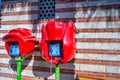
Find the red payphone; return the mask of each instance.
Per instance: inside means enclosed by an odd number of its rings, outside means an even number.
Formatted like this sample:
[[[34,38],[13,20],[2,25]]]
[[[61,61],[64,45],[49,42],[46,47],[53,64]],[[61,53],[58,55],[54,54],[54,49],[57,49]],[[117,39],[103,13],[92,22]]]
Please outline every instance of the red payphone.
[[[4,36],[3,39],[5,42],[5,46],[7,51],[10,56],[16,60],[17,64],[17,80],[21,80],[21,69],[23,60],[30,54],[34,51],[35,45],[39,42],[34,38],[36,37],[32,36],[31,31],[27,29],[23,28],[16,28],[18,29],[13,29],[10,31],[9,32],[9,33]]]
[[[4,36],[3,39],[5,42],[5,46],[8,53],[11,57],[26,57],[27,56],[34,50],[35,46],[38,42],[35,38],[36,37],[32,36],[31,31],[27,29],[23,28],[16,28],[18,29],[14,29],[10,31],[9,32],[9,33]]]
[[[75,53],[75,38],[74,40],[75,30],[74,23],[71,21],[66,24],[65,24],[62,22],[58,22],[54,20],[51,20],[50,22],[49,20],[45,27],[43,24],[42,29],[42,37],[40,45],[40,50],[43,58],[47,61],[51,63],[56,64],[55,70],[56,74],[56,80],[60,80],[60,71],[59,64],[63,64],[71,60],[73,57]]]
[[[42,37],[40,45],[40,50],[43,57],[46,61],[51,62],[52,59],[52,63],[54,64],[58,64],[62,63],[61,64],[65,63],[69,61],[73,58],[75,51],[75,38],[74,40],[75,30],[74,23],[71,21],[66,24],[62,23],[64,22],[59,22],[53,20],[49,21],[46,25],[45,27],[43,24],[42,29]]]

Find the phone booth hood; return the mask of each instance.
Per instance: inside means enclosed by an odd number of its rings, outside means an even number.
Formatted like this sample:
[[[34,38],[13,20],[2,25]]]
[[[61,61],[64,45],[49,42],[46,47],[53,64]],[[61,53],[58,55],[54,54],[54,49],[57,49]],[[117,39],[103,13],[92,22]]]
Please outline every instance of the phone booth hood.
[[[13,29],[8,32],[8,34],[6,34],[3,38],[3,39],[5,42],[5,46],[8,53],[10,56],[10,45],[16,43],[18,44],[20,53],[19,57],[25,57],[32,53],[33,49],[34,51],[35,45],[39,42],[34,38],[36,37],[32,36],[31,31],[27,29],[23,28],[16,28],[18,29]]]
[[[40,49],[42,56],[46,61],[51,62],[54,64],[62,64],[67,62],[71,60],[73,57],[75,53],[75,38],[74,40],[75,34],[75,30],[74,23],[71,21],[70,21],[66,24],[62,22],[58,22],[54,20],[49,21],[46,25],[47,26],[42,25],[42,37],[40,45]],[[59,53],[57,56],[52,55],[54,56],[51,56],[51,46],[56,46],[56,45],[58,46],[54,48],[59,49],[60,47],[60,50],[55,51]]]

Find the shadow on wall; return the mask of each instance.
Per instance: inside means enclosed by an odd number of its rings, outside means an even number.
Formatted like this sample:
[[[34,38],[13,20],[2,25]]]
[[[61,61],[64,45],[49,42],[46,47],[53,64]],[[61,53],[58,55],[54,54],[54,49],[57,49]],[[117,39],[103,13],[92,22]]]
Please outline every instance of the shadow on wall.
[[[41,56],[39,51],[38,51],[34,53],[34,58],[33,62],[34,60],[33,64],[32,69],[34,76],[38,77],[39,78],[44,78],[44,80],[48,80],[48,78],[56,79],[55,78],[55,65],[47,62],[45,61],[44,60]],[[61,77],[61,80],[67,80],[65,79],[70,80],[75,80],[74,73],[75,75],[74,70],[75,66],[74,66],[73,62],[74,64],[74,59],[72,59],[72,61],[68,63],[64,64],[60,64],[60,71],[61,75],[60,73]]]
[[[35,76],[39,78],[44,78],[44,80],[48,80],[48,78],[56,79],[55,78],[55,65],[47,62],[43,59],[40,53],[39,48],[39,44],[38,44],[33,55],[33,62],[32,71],[34,75]],[[64,64],[60,64],[60,67],[61,71],[60,69],[61,73],[60,71],[61,75],[61,80],[67,80],[65,79],[70,80],[75,80],[75,75],[74,77],[75,73],[74,74],[75,70],[74,72],[75,68],[75,67],[73,63],[74,63],[74,59],[72,59],[72,61],[68,63]],[[35,24],[32,29],[33,29],[32,32],[33,30],[33,35],[38,36],[39,33],[42,33],[40,32],[38,33],[39,30]],[[40,37],[39,38],[40,40]]]
[[[51,65],[42,59],[44,58],[42,58],[39,51],[37,51],[35,52],[33,58],[34,56],[34,58],[33,62],[34,60],[33,64],[32,69],[34,76],[38,77],[39,78],[44,78],[44,80],[48,80],[46,79],[51,76],[53,73],[54,72],[50,73],[49,65]]]
[[[76,12],[74,16],[75,17],[75,21],[81,23],[79,22],[83,23],[81,22],[86,22],[97,21],[98,22],[104,20],[102,21],[106,22],[105,26],[106,24],[106,28],[107,27],[111,26],[111,23],[107,23],[108,20],[110,22],[114,20],[114,21],[118,21],[118,17],[120,12],[115,10],[117,9],[116,8],[119,6],[109,6],[109,10],[106,9],[106,11],[104,5],[103,7],[103,2],[104,4],[107,3],[105,4],[109,3],[108,4],[113,2],[113,0],[108,1],[106,0],[103,1],[99,1],[95,3],[96,2],[86,1],[85,4],[81,2],[81,4],[79,3],[74,4],[75,8],[76,6],[76,11],[74,12]],[[102,10],[104,11],[99,11]],[[117,1],[119,0],[115,0]],[[102,16],[104,17],[101,17]],[[115,17],[112,17],[113,16]]]
[[[33,60],[32,71],[34,75],[35,76],[39,78],[44,78],[44,80],[48,80],[48,78],[56,79],[55,78],[55,65],[47,62],[44,60],[40,54],[39,47],[37,47],[34,52],[33,56]],[[61,73],[61,80],[75,80],[74,76],[75,74],[75,70],[74,72],[75,68],[75,67],[73,63],[74,63],[74,59],[72,59],[72,61],[68,63],[64,64],[60,64],[60,67],[61,71],[60,69]],[[32,32],[34,36],[36,36],[37,39],[40,39],[41,38],[40,33],[41,35],[41,29],[40,31],[41,27],[42,26],[38,26],[42,24],[36,24],[38,22],[36,22],[33,23]],[[45,21],[49,21],[51,19],[49,19],[44,16],[43,15],[43,19],[45,19]],[[67,16],[71,16],[74,17],[75,13],[72,13],[68,15],[67,13]],[[64,20],[66,21],[62,20],[57,20],[60,21],[68,22],[70,20]],[[39,23],[39,21],[43,22],[41,21],[43,20],[38,20]],[[57,15],[60,17],[61,17],[61,15]],[[66,16],[65,14],[64,16]]]
[[[27,67],[30,62],[32,58],[32,56],[29,56],[29,57],[25,59],[22,63],[22,71]],[[17,64],[15,60],[11,58],[9,62],[10,66],[13,71],[17,72]]]

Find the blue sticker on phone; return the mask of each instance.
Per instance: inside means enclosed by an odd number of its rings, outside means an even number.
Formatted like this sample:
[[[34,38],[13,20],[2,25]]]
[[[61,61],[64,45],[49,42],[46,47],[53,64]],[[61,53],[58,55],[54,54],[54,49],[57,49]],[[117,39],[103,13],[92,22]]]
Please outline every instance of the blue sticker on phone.
[[[49,55],[52,56],[60,56],[61,50],[60,42],[51,42],[49,48],[50,48],[49,51],[50,49]]]
[[[19,56],[20,54],[18,43],[10,43],[10,56]]]

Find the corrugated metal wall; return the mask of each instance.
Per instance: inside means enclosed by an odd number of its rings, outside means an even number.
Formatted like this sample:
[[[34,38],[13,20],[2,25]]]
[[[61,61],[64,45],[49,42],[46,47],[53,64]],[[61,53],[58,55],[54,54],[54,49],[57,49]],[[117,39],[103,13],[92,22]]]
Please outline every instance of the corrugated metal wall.
[[[56,20],[67,22],[67,21],[71,20],[75,22],[76,30],[76,36],[75,34],[76,44],[77,49],[73,60],[71,62],[64,64],[60,65],[61,67],[61,80],[75,80],[76,74],[87,75],[85,74],[96,76],[111,77],[120,79],[120,8],[120,1],[118,0],[56,0],[55,9],[56,12],[55,15]],[[2,18],[0,32],[0,80],[14,80],[16,76],[16,64],[14,60],[13,60],[8,56],[4,46],[4,42],[1,39],[8,31],[14,28],[21,27],[27,28],[31,30],[36,37],[40,40],[41,36],[41,25],[42,23],[46,23],[48,21],[43,21],[37,20],[38,18],[38,0],[15,0],[11,1],[7,0],[3,0],[2,13]],[[51,80],[55,79],[54,68],[54,64],[52,73],[50,73],[50,68],[51,64],[44,61],[41,56],[38,50],[38,48],[34,51],[33,55],[26,59],[23,63],[23,67],[22,76],[23,80],[47,80],[48,77]]]

